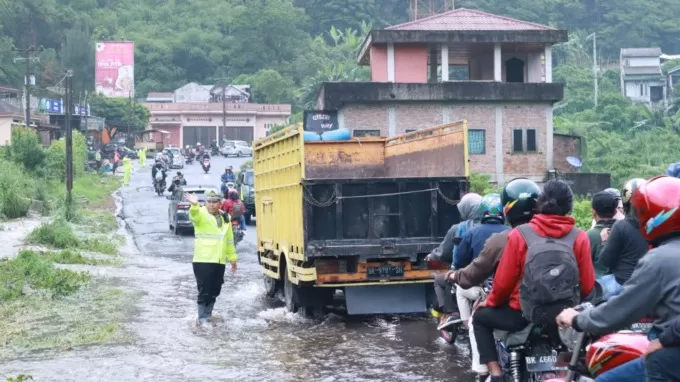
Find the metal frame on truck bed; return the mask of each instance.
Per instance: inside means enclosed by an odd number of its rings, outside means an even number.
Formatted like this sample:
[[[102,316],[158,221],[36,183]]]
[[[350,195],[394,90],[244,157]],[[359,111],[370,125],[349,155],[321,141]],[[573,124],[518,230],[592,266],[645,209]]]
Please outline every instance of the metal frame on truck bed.
[[[305,141],[301,126],[291,127],[255,142],[253,155],[258,215],[258,258],[264,274],[267,295],[273,297],[282,289],[287,308],[292,311],[302,307],[322,306],[332,301],[336,289],[344,290],[348,314],[425,312],[434,274],[447,271],[449,265],[424,262],[424,257],[441,242],[448,229],[460,220],[456,204],[468,187],[467,125],[464,120],[391,138],[359,138],[343,141]]]

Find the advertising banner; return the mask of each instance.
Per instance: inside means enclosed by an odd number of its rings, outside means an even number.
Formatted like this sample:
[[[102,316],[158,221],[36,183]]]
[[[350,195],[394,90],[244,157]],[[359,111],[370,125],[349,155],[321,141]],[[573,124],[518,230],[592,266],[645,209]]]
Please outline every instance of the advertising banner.
[[[96,43],[95,68],[95,82],[96,92],[107,97],[134,97],[134,42],[106,41]]]
[[[303,114],[303,130],[308,131],[321,132],[338,129],[338,116],[336,110],[320,111],[306,110]]]
[[[57,100],[45,98],[40,99],[38,110],[43,113],[55,113],[59,114],[63,113],[62,102],[61,100]]]

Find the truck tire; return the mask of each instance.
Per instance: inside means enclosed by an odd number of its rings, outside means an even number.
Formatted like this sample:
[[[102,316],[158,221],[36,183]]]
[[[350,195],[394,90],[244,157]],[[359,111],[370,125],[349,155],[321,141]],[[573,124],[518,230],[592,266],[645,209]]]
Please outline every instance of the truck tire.
[[[266,275],[263,275],[263,281],[265,289],[265,293],[266,297],[273,298],[275,298],[277,292],[279,288],[279,280],[277,280]]]
[[[283,268],[281,271],[284,277],[284,300],[287,310],[292,313],[296,313],[300,308],[299,297],[299,293],[298,286],[291,282],[288,276],[287,269]]]

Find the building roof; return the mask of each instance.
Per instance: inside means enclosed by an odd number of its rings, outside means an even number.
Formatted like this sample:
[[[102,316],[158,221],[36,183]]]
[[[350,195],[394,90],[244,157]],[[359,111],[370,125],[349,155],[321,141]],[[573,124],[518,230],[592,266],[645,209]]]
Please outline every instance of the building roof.
[[[168,98],[172,99],[173,97],[173,93],[171,92],[149,92],[147,96],[147,99],[152,98]]]
[[[636,67],[624,66],[623,69],[624,75],[643,75],[641,74],[648,75],[646,74],[660,75],[662,74],[660,66],[644,66]]]
[[[5,114],[21,114],[21,109],[7,102],[1,101],[0,102],[0,113]]]
[[[654,47],[650,48],[625,48],[621,49],[621,56],[632,57],[659,57],[662,53],[660,47]]]
[[[554,28],[534,23],[528,22],[475,10],[463,8],[459,8],[443,13],[397,25],[385,28],[387,30],[418,30],[441,31],[488,31],[529,30],[554,30]]]

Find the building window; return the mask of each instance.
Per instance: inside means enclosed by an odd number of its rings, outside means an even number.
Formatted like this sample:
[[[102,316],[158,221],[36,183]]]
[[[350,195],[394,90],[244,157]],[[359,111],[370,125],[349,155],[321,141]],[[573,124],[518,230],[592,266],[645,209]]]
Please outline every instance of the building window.
[[[485,154],[485,148],[486,144],[485,137],[485,129],[468,129],[468,150],[469,154]]]
[[[375,130],[369,129],[371,130],[353,130],[353,136],[356,137],[380,137],[380,130]]]
[[[513,152],[517,153],[526,152],[537,152],[537,136],[536,129],[526,128],[528,129],[513,129],[512,144]]]
[[[644,84],[642,83],[640,83],[640,96],[644,96]]]
[[[417,131],[419,129],[407,129],[406,128],[405,133],[409,133]]]

